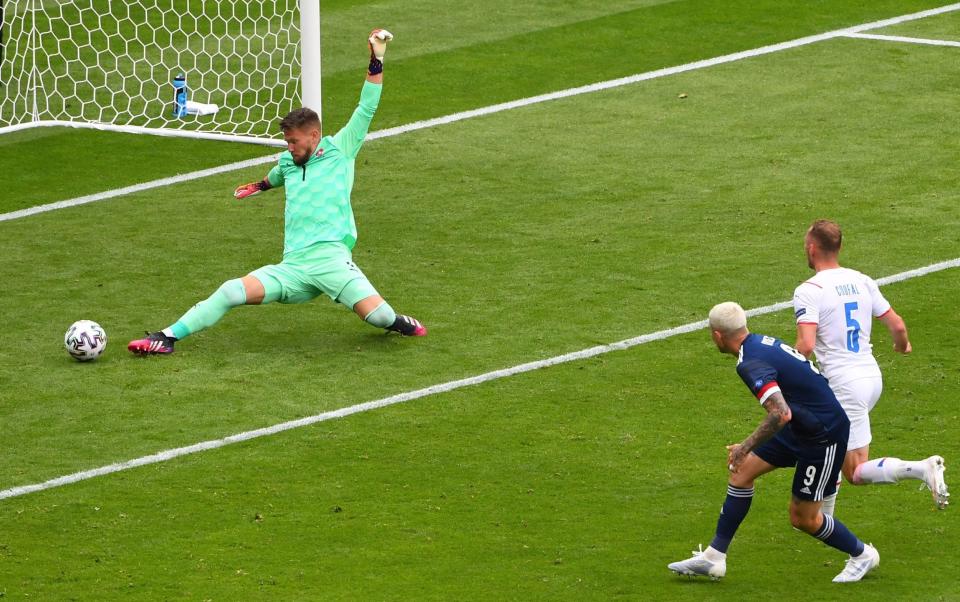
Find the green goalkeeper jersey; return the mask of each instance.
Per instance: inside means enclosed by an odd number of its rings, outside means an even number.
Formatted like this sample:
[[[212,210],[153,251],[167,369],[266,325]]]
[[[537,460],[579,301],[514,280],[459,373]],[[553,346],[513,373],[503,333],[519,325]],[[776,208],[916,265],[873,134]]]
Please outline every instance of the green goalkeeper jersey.
[[[383,85],[365,82],[362,89],[359,104],[347,124],[333,136],[324,136],[305,165],[296,165],[290,152],[286,151],[281,154],[277,163],[266,176],[272,186],[284,186],[286,199],[285,210],[284,256],[319,242],[342,242],[352,249],[357,241],[357,232],[350,199],[354,178],[355,159],[362,145],[379,102]]]

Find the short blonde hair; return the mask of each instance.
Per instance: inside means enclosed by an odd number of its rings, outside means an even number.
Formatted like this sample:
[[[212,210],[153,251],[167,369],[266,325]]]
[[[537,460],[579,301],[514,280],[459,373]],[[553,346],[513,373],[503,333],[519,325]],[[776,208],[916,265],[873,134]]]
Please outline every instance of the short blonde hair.
[[[808,230],[808,235],[818,248],[825,253],[831,254],[835,254],[839,253],[842,243],[842,232],[839,225],[833,221],[822,219],[818,219],[812,224]]]
[[[721,334],[726,335],[746,329],[746,314],[742,307],[735,302],[730,301],[715,305],[709,312],[709,326],[711,330],[719,331]]]

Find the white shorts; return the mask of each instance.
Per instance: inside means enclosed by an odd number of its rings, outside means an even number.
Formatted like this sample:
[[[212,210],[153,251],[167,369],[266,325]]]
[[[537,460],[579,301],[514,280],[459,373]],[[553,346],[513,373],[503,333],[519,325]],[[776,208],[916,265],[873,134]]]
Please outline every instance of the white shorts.
[[[876,404],[882,392],[882,376],[871,376],[850,381],[846,383],[835,385],[831,382],[831,387],[847,415],[850,422],[850,428],[847,449],[854,450],[867,446],[872,439],[869,416],[870,412]]]

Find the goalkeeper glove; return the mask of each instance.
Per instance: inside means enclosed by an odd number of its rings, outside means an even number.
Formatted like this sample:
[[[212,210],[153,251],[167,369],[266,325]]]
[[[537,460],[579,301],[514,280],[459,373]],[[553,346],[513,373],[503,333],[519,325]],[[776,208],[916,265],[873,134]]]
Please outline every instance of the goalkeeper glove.
[[[375,59],[382,62],[384,57],[387,43],[393,39],[393,34],[386,30],[377,28],[372,31],[368,40],[368,44],[371,51],[371,59]]]
[[[269,189],[270,186],[266,181],[262,180],[260,181],[242,185],[236,188],[234,192],[234,197],[237,199],[242,199],[247,197]]]

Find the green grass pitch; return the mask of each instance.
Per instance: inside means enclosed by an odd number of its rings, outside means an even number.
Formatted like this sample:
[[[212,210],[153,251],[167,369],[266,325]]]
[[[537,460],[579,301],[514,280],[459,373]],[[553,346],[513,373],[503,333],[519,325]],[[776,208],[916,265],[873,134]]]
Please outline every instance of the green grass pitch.
[[[275,191],[236,203],[232,188],[265,174],[265,166],[0,223],[0,311],[6,327],[0,345],[0,486],[2,490],[701,320],[712,304],[733,298],[750,309],[786,300],[807,274],[801,233],[817,216],[837,219],[845,231],[844,263],[878,277],[960,257],[960,201],[956,173],[960,137],[957,48],[837,38],[773,54],[370,142],[360,154],[353,197],[360,235],[355,260],[397,309],[421,318],[431,330],[424,341],[384,336],[329,302],[235,309],[220,324],[179,344],[173,357],[134,358],[123,347],[143,330],[164,327],[225,280],[280,259],[283,197]],[[727,577],[718,583],[678,578],[665,565],[709,543],[726,486],[724,446],[749,434],[762,413],[704,330],[0,502],[0,598],[46,600],[728,600],[757,599],[960,600],[957,507],[938,513],[913,481],[888,487],[842,488],[836,514],[882,554],[881,566],[861,583],[843,588],[831,583],[845,557],[788,526],[789,472],[762,477],[751,513],[731,546]],[[324,1],[325,121],[334,129],[356,104],[364,63],[354,41],[376,24],[395,30],[376,129],[775,43],[938,6],[932,1],[812,2],[623,1],[497,2],[452,13],[443,1]],[[959,271],[950,269],[883,288],[908,324],[915,354],[895,357],[886,332],[873,331],[886,388],[874,415],[874,455],[946,456],[948,484],[960,458],[957,432],[960,385]],[[259,147],[57,129],[0,136],[0,214],[265,154]],[[76,364],[62,349],[63,330],[79,318],[97,319],[111,336],[106,354],[91,365]],[[960,12],[870,32],[956,40]],[[752,319],[750,329],[793,340],[792,313],[786,310]]]

